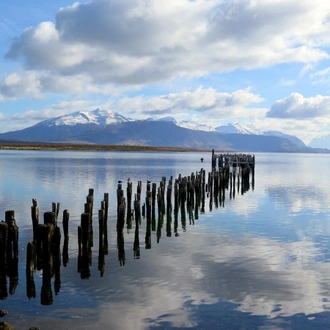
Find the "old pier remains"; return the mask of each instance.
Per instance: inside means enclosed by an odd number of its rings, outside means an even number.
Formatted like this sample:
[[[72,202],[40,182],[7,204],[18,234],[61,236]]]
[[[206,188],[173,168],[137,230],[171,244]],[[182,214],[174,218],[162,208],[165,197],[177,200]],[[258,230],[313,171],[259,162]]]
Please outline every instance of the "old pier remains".
[[[122,267],[126,262],[124,232],[126,227],[128,235],[134,228],[133,259],[139,259],[141,255],[140,240],[140,233],[145,219],[145,234],[144,245],[145,249],[151,249],[153,233],[158,244],[161,240],[163,227],[166,229],[166,237],[179,237],[179,220],[181,224],[181,231],[184,232],[199,219],[199,214],[205,212],[208,203],[209,212],[218,207],[224,207],[226,191],[230,199],[234,199],[237,192],[242,195],[250,189],[250,183],[254,187],[255,156],[247,154],[227,153],[216,154],[212,149],[211,167],[209,172],[202,168],[185,176],[179,174],[177,178],[171,178],[162,177],[158,184],[147,180],[144,188],[142,181],[138,181],[135,195],[133,191],[133,184],[129,177],[125,191],[121,180],[117,183],[117,219],[116,223],[118,260]],[[51,280],[53,277],[55,294],[59,293],[61,285],[60,272],[61,260],[64,267],[68,266],[69,258],[68,250],[69,238],[69,212],[66,208],[63,212],[62,223],[64,240],[62,250],[60,246],[61,238],[61,229],[58,222],[60,203],[52,203],[52,210],[43,214],[43,223],[39,224],[39,210],[36,198],[32,199],[31,214],[33,233],[33,239],[27,244],[26,255],[26,288],[28,298],[35,298],[36,292],[34,281],[34,274],[36,270],[42,270],[41,304],[48,305],[53,303]],[[89,279],[92,262],[93,234],[93,217],[98,216],[99,239],[98,269],[102,277],[105,270],[105,257],[108,253],[108,220],[109,194],[105,193],[99,210],[94,215],[94,189],[90,188],[81,215],[77,233],[78,237],[78,262],[77,269],[82,279]],[[10,278],[9,293],[13,294],[18,283],[18,228],[13,210],[5,211],[5,221],[0,221],[0,299],[6,299],[8,294],[6,277]],[[145,188],[145,198],[141,196]],[[206,163],[203,157],[200,162]]]

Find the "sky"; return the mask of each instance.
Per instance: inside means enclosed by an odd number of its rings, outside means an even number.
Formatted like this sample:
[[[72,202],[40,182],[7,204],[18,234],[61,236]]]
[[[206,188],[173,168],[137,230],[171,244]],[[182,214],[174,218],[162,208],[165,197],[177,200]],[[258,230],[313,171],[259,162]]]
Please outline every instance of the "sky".
[[[258,130],[276,130],[299,137],[307,144],[314,138],[330,135],[330,2],[326,0],[158,0],[93,0],[88,2],[24,0],[4,1],[0,5],[0,133],[26,128],[43,120],[78,111],[87,111],[99,108],[119,113],[123,116],[136,119],[155,118],[170,116],[178,120],[188,120],[215,127],[236,122]]]

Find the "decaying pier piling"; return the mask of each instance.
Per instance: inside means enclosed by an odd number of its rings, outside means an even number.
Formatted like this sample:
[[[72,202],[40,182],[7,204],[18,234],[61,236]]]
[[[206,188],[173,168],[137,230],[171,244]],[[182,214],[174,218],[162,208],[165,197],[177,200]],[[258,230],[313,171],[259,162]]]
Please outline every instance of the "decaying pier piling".
[[[139,259],[142,252],[140,245],[140,233],[145,233],[145,249],[151,249],[153,238],[159,243],[162,237],[178,237],[180,231],[185,232],[190,225],[194,225],[204,212],[208,202],[210,211],[214,208],[224,207],[226,197],[233,200],[238,193],[243,194],[250,189],[251,183],[254,189],[254,177],[255,159],[254,155],[242,154],[215,154],[213,149],[210,172],[203,168],[185,176],[179,174],[177,178],[170,177],[168,182],[165,176],[155,183],[148,180],[143,188],[142,181],[137,181],[136,194],[133,194],[133,182],[127,179],[127,189],[123,189],[122,181],[118,181],[117,192],[117,221],[117,237],[118,258],[120,265],[124,266],[126,261],[124,232],[126,223],[127,234],[133,233],[134,237],[133,250],[134,259]],[[26,254],[27,295],[30,299],[35,297],[35,289],[33,275],[36,269],[43,270],[42,304],[48,304],[52,302],[52,293],[50,287],[50,280],[55,276],[55,295],[60,291],[60,274],[59,270],[62,256],[63,265],[67,266],[69,259],[68,247],[69,239],[69,210],[63,210],[63,233],[64,239],[62,255],[60,249],[61,232],[58,219],[60,203],[52,203],[52,211],[43,213],[43,224],[39,224],[39,211],[36,199],[32,200],[31,214],[33,229],[33,239],[28,243]],[[78,228],[78,271],[82,278],[89,278],[92,261],[94,189],[89,189],[81,216]],[[14,260],[18,258],[18,230],[14,216],[14,211],[7,211],[5,221],[0,222],[0,299],[6,295],[6,289],[3,283],[7,283],[8,271],[8,260]],[[107,239],[109,194],[105,194],[98,213],[99,241],[98,269],[102,277],[105,270],[105,257],[108,253],[108,244]],[[145,198],[141,198],[142,188],[146,191]],[[15,287],[14,279],[10,286],[12,291]],[[208,162],[204,161],[203,166],[208,167]]]

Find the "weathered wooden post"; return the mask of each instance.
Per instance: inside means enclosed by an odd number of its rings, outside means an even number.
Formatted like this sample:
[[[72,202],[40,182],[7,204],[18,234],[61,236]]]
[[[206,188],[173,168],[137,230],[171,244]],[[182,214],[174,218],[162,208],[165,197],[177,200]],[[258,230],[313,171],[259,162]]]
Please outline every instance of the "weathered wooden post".
[[[82,255],[88,255],[88,251],[90,246],[90,239],[89,239],[91,228],[91,214],[89,213],[82,213],[81,216],[81,230],[82,238],[81,236],[82,242]]]
[[[233,188],[232,190],[233,186],[233,176],[231,172],[229,174],[229,179],[230,185],[229,183],[230,193],[230,199],[232,199],[232,194]]]
[[[54,203],[53,201],[52,206],[52,211],[55,215],[55,224],[53,225],[57,226],[57,221],[60,208],[60,203]]]
[[[66,208],[63,212],[63,218],[62,223],[63,229],[64,239],[68,239],[69,238],[68,235],[69,218],[70,216],[69,212]]]
[[[147,191],[146,203],[147,207],[146,227],[145,243],[145,247],[146,249],[150,249],[151,247],[151,214],[154,210],[154,208],[151,204],[153,203],[152,196],[153,192]],[[139,225],[136,221],[136,229]]]
[[[167,237],[171,237],[172,233],[171,232],[172,212],[172,204],[171,200],[172,186],[168,185],[167,192],[167,209],[166,216],[167,214],[166,224],[166,233]]]
[[[127,186],[126,190],[127,194],[127,228],[128,230],[132,229],[132,214],[131,210],[132,198],[132,182],[128,181],[127,182]]]
[[[179,181],[180,180],[176,179],[174,185],[174,213],[178,213],[179,207]]]
[[[212,167],[212,171],[215,171],[216,169],[216,157],[214,149],[212,149],[212,156],[211,161]]]
[[[146,209],[147,218],[151,219],[151,215],[152,201],[152,194],[150,190],[146,192],[146,197],[145,201]]]
[[[12,259],[17,260],[18,258],[18,227],[16,224],[15,216],[15,212],[14,210],[10,210],[5,212],[5,220],[8,226],[8,230],[7,249],[7,262]]]
[[[55,228],[56,224],[56,214],[53,212],[45,212],[44,215],[44,224],[53,224]]]
[[[52,272],[53,270],[53,260],[52,247],[53,239],[55,228],[52,222],[46,222],[43,224],[38,226],[40,240],[41,240],[42,251],[41,256],[41,261],[42,261],[40,265],[36,265],[39,266],[44,270],[49,268]],[[46,221],[48,214],[52,214],[54,212],[45,212],[44,217],[44,221]],[[37,252],[38,254],[38,249]]]
[[[78,247],[79,251],[78,262],[78,271],[80,274],[82,279],[88,279],[90,276],[90,269],[89,267],[91,263],[91,238],[90,240],[91,232],[91,222],[92,222],[90,213],[81,213],[81,223],[78,227]]]
[[[166,205],[166,213],[168,214],[172,212],[172,185],[169,184],[167,188]]]
[[[37,230],[39,222],[39,210],[37,205],[37,201],[34,197],[32,200],[31,215],[33,227],[33,240],[37,240],[38,239],[37,234]]]
[[[124,245],[124,233],[123,228],[124,230],[125,208],[125,203],[123,199],[122,202],[119,206],[118,208],[117,227],[117,241],[118,255],[118,259],[120,263],[120,266],[124,266],[126,261]]]
[[[163,215],[163,199],[164,201],[162,194],[162,188],[160,187],[158,187],[157,199],[158,205],[158,215],[159,219],[162,219]]]
[[[134,210],[135,218],[137,218],[141,224],[141,213],[140,202],[140,198],[139,194],[135,194],[134,206]]]
[[[156,183],[153,183],[152,186],[152,206],[155,207],[155,203],[156,197],[157,187]]]
[[[86,198],[86,203],[91,204],[91,218],[93,214],[94,195],[94,190],[95,189],[91,188],[89,190],[88,196]]]
[[[105,211],[105,223],[107,223],[108,217],[109,200],[109,193],[104,193],[104,201],[105,205],[104,203]]]
[[[105,253],[104,254],[105,244],[105,202],[104,202],[102,203],[101,204],[101,208],[99,211],[99,248],[98,265],[98,269],[100,272],[100,276],[103,277],[105,264],[105,257],[104,259]]]

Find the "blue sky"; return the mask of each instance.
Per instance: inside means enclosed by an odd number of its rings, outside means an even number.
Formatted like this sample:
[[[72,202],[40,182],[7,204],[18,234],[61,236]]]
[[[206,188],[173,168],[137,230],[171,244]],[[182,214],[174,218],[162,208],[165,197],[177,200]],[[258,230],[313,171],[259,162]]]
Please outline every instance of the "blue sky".
[[[255,129],[266,130],[278,130],[284,133],[296,135],[308,144],[313,138],[330,134],[330,3],[326,0],[311,1],[285,0],[141,0],[76,2],[61,0],[54,2],[18,0],[14,2],[0,3],[0,132],[22,129],[43,120],[80,110],[106,109],[133,118],[161,117],[170,116],[180,120],[191,120],[216,127],[231,122],[239,122]]]

